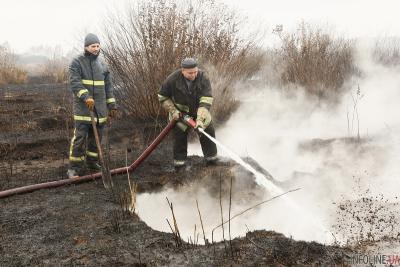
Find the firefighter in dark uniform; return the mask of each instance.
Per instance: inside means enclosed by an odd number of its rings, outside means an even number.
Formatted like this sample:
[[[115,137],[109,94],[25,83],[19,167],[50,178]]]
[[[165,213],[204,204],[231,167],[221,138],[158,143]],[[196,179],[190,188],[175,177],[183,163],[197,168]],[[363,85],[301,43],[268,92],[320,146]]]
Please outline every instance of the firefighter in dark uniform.
[[[99,57],[100,49],[100,41],[96,35],[90,33],[85,37],[84,44],[84,53],[74,58],[69,68],[70,80],[70,85],[73,95],[73,108],[75,127],[73,137],[70,144],[69,159],[70,165],[67,174],[70,178],[78,175],[82,175],[86,168],[93,171],[98,171],[101,167],[98,162],[98,152],[91,123],[90,110],[94,112],[96,119],[97,129],[100,137],[108,116],[113,117],[116,115],[116,101],[114,96],[110,73],[104,61]]]
[[[192,58],[185,58],[181,63],[181,68],[169,75],[162,85],[158,95],[159,100],[162,106],[169,114],[170,119],[179,120],[183,113],[188,114],[196,120],[196,127],[201,127],[210,135],[215,138],[215,130],[213,126],[210,110],[213,100],[210,80],[207,77],[204,72],[198,69],[198,65],[196,60]],[[177,169],[186,165],[187,153],[187,142],[188,130],[181,127],[174,127],[173,132],[174,141],[173,148],[174,165]],[[200,135],[199,139],[205,160],[209,164],[215,163],[217,159],[217,148],[215,144],[204,135]]]

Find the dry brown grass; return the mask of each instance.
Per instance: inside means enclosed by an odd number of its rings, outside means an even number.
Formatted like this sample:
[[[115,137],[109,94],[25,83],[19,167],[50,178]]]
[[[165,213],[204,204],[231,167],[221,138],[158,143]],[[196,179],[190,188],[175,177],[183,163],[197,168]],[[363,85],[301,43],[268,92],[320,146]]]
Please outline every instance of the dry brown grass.
[[[40,66],[39,73],[39,79],[43,81],[41,82],[52,83],[63,83],[67,81],[68,75],[68,59],[64,57],[53,55],[53,56]]]
[[[16,57],[8,48],[1,46],[0,47],[0,85],[9,84],[18,84],[25,83],[27,78],[27,71],[21,68],[16,65]]]
[[[260,67],[261,61],[254,59],[254,42],[239,37],[239,27],[242,22],[235,13],[230,11],[223,5],[211,0],[185,1],[178,2],[166,0],[162,0],[140,1],[136,6],[131,6],[124,15],[110,15],[106,29],[106,38],[107,44],[104,49],[104,53],[115,77],[115,84],[120,97],[120,101],[131,116],[140,120],[157,119],[160,114],[160,106],[157,99],[157,93],[161,84],[170,73],[179,67],[182,57],[197,57],[203,66],[209,66],[208,71],[212,81],[215,100],[214,112],[216,120],[225,120],[237,105],[231,90],[235,81],[249,77]]]
[[[327,33],[320,29],[311,27],[303,22],[299,25],[299,29],[293,33],[280,35],[282,40],[282,47],[278,54],[281,58],[281,74],[280,78],[283,85],[294,85],[303,87],[307,92],[320,98],[328,98],[337,95],[340,91],[345,81],[357,71],[354,61],[353,52],[353,45],[352,41],[336,37],[332,34]]]

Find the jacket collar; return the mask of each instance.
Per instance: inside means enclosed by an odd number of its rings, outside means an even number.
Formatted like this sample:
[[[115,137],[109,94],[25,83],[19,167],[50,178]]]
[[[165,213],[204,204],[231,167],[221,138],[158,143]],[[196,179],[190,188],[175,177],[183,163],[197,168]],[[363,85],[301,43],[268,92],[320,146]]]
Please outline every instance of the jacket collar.
[[[84,53],[84,55],[85,57],[90,59],[91,60],[96,60],[98,58],[99,54],[97,55],[95,55],[85,50]]]
[[[183,93],[187,93],[187,85],[184,77],[180,70],[178,70],[178,77],[176,86],[178,90],[182,91]],[[197,90],[197,86],[200,74],[201,74],[201,71],[199,69],[198,76],[196,78],[193,82],[193,88],[195,92]]]

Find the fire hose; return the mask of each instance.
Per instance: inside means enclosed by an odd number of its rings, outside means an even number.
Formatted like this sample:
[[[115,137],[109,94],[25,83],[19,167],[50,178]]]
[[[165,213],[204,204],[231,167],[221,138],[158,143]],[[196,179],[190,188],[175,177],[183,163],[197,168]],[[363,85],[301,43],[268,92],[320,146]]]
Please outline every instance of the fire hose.
[[[81,183],[86,182],[97,179],[102,177],[102,172],[97,172],[99,173],[95,173],[82,176],[43,183],[20,187],[7,190],[3,191],[0,191],[0,198],[5,198],[14,195],[27,193],[42,189],[59,187],[64,185]],[[161,142],[175,126],[176,122],[175,120],[171,120],[169,123],[160,133],[154,140],[143,152],[130,166],[118,168],[110,170],[111,175],[121,174],[134,171],[153,151]],[[192,127],[194,127],[195,123],[193,119],[189,117],[184,116],[183,120]]]

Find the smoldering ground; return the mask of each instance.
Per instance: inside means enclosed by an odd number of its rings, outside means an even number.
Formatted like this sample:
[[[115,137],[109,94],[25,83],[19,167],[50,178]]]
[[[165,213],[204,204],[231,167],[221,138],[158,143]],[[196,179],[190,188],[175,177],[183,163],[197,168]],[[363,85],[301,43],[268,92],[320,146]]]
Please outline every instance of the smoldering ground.
[[[302,189],[287,196],[296,206],[291,205],[283,198],[275,200],[234,219],[231,225],[232,237],[245,235],[247,230],[262,229],[273,230],[300,240],[315,240],[323,243],[358,244],[364,240],[378,240],[384,238],[396,238],[398,234],[398,179],[400,170],[398,166],[400,147],[399,139],[400,123],[398,102],[400,82],[398,78],[399,67],[380,64],[372,59],[372,44],[359,41],[357,45],[357,62],[362,74],[355,76],[345,85],[346,89],[336,104],[316,100],[300,89],[292,90],[266,85],[262,82],[241,85],[237,95],[241,102],[240,107],[227,123],[217,131],[217,139],[243,157],[250,157],[271,174],[284,190],[296,188]],[[138,196],[139,216],[151,226],[159,230],[170,231],[165,219],[171,217],[165,196],[173,202],[182,237],[194,236],[194,227],[199,230],[199,219],[195,201],[198,200],[203,216],[206,238],[210,239],[212,229],[221,223],[221,212],[218,194],[211,194],[209,185],[219,186],[218,175],[211,180],[188,185],[177,191],[171,189],[155,194]],[[271,196],[267,188],[260,188],[237,166],[231,170],[234,174],[231,216]],[[223,217],[228,218],[229,209],[229,177],[223,177],[223,193],[222,197]],[[190,147],[191,153],[202,155],[197,143]],[[214,232],[214,239],[222,238],[222,228]],[[220,150],[222,157],[227,154]],[[155,207],[161,212],[155,213]]]

